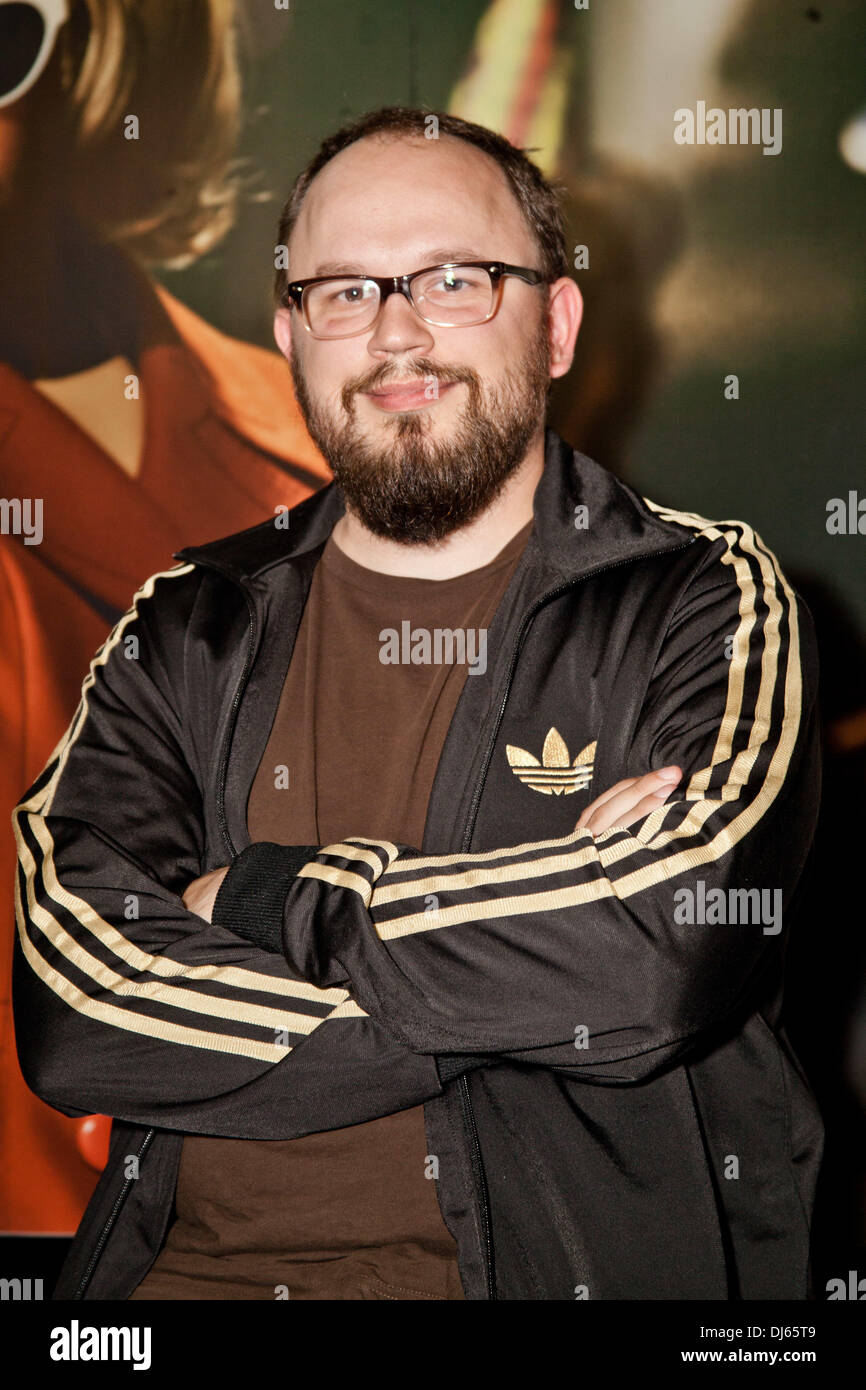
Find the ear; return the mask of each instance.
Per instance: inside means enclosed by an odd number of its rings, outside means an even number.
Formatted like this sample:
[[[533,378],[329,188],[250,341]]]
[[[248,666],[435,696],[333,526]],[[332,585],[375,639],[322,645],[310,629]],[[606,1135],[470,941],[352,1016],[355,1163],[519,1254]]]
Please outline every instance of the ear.
[[[564,376],[570,368],[573,360],[575,345],[583,314],[583,299],[576,282],[569,277],[562,277],[549,287],[550,301],[550,375],[554,378]]]
[[[292,328],[292,310],[286,307],[279,307],[275,312],[273,326],[274,336],[278,347],[283,356],[289,361],[291,354]]]

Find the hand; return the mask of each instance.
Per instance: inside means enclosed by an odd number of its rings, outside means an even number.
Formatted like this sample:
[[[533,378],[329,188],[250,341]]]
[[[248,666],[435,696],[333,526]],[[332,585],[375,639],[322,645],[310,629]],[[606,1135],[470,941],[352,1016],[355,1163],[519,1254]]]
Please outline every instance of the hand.
[[[182,894],[182,900],[187,909],[211,922],[214,903],[219,889],[228,870],[228,865],[214,870],[191,881]]]
[[[682,768],[673,765],[637,778],[624,779],[602,794],[584,809],[576,827],[589,829],[593,834],[597,834],[613,826],[626,827],[641,819],[652,811],[658,808],[682,778]]]

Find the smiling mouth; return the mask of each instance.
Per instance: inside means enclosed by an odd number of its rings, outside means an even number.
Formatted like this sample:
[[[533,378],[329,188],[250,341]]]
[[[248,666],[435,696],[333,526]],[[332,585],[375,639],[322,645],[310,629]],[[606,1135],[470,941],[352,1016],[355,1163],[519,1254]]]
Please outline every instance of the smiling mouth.
[[[390,383],[380,388],[361,393],[380,409],[390,413],[428,408],[439,400],[458,383],[428,379],[415,379],[406,383]]]

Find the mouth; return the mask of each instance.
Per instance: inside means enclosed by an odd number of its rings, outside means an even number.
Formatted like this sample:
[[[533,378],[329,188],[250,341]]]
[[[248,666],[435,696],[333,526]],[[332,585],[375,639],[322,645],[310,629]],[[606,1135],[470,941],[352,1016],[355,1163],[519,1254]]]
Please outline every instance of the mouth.
[[[429,408],[460,383],[428,379],[417,379],[404,383],[389,383],[380,388],[361,393],[381,410],[390,413],[403,412]]]

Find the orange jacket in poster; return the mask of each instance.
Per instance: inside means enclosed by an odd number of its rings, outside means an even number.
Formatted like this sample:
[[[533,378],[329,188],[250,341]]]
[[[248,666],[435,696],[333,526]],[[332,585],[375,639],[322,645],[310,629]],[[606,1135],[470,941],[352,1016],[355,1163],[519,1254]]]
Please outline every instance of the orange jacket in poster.
[[[10,997],[15,849],[10,817],[17,798],[46,762],[73,715],[90,660],[144,578],[171,565],[174,550],[257,524],[280,508],[292,506],[330,480],[330,472],[307,433],[294,399],[288,366],[278,354],[225,337],[130,264],[146,327],[136,367],[144,409],[145,437],[139,474],[131,478],[84,429],[8,364],[0,363],[0,493],[4,499],[41,499],[43,536],[35,545],[20,534],[0,535],[0,792],[5,828],[0,835],[0,890],[3,899],[2,1014],[0,1021],[0,1232],[70,1234],[76,1229],[107,1152],[108,1121],[99,1118],[73,1119],[51,1109],[26,1088],[17,1064]]]

